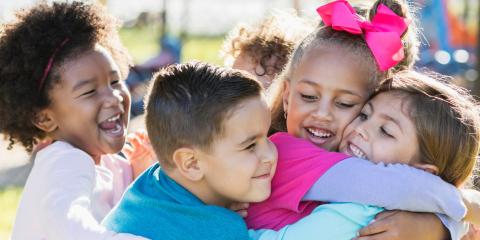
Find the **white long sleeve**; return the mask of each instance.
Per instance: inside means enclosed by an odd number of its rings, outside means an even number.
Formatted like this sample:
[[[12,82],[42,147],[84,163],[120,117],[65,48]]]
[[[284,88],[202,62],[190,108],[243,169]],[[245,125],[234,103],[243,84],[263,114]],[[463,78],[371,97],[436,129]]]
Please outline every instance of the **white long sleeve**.
[[[12,234],[12,239],[47,239],[51,240],[60,239],[64,240],[89,239],[145,239],[140,237],[124,234],[118,234],[106,230],[92,214],[92,194],[96,185],[96,174],[94,162],[91,157],[84,152],[64,142],[55,142],[37,154],[32,171],[25,186],[18,210]]]

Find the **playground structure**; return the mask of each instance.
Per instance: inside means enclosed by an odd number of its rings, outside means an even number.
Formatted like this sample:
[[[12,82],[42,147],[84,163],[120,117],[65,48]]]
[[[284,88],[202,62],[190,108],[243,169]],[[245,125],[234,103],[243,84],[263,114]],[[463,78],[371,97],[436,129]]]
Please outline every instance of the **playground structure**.
[[[478,47],[478,31],[479,3],[475,0],[424,0],[417,3],[421,7],[419,13],[421,30],[426,41],[421,47],[420,58],[417,65],[420,67],[425,67],[444,74],[462,76],[465,80],[473,82],[477,80],[478,76],[478,67],[476,70],[476,65],[478,61],[476,50]]]

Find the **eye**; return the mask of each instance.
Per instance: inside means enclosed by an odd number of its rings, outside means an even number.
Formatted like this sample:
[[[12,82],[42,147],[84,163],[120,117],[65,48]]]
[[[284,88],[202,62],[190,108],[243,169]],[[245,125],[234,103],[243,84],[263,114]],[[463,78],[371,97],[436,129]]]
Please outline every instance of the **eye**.
[[[393,135],[390,134],[384,127],[380,127],[380,130],[382,134],[388,137],[393,138],[394,138]]]
[[[95,89],[92,89],[92,90],[85,92],[80,95],[81,96],[91,95],[91,94],[95,93]]]
[[[255,149],[255,148],[257,144],[255,143],[257,142],[253,143],[247,146],[244,150],[251,150]]]
[[[369,118],[368,117],[365,113],[361,112],[358,117],[361,121],[365,121]]]
[[[312,102],[318,99],[318,97],[317,96],[302,94],[300,94],[302,99],[307,102]]]
[[[111,83],[112,86],[119,84],[121,82],[118,80],[113,80]]]
[[[337,107],[342,108],[350,108],[354,106],[356,105],[354,104],[349,104],[340,102],[336,102]]]

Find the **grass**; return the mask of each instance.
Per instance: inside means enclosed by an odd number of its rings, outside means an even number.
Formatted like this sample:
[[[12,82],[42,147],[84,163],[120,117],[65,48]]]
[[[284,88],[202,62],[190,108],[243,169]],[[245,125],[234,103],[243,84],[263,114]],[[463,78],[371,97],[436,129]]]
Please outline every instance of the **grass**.
[[[147,26],[140,28],[133,28],[123,29],[120,31],[120,35],[124,44],[131,53],[135,63],[141,63],[158,54],[160,48],[158,44],[159,34],[158,26]],[[210,37],[196,36],[189,36],[184,39],[182,54],[181,58],[183,62],[190,60],[197,60],[204,61],[222,66],[222,61],[219,57],[219,52],[223,40],[223,36]]]
[[[157,43],[158,37],[158,30],[153,26],[148,26],[143,28],[123,29],[119,32],[123,42],[129,51],[133,58],[135,63],[141,63],[158,53],[159,47]],[[187,37],[184,42],[182,56],[182,61],[195,60],[205,61],[216,64],[221,65],[222,63],[221,59],[217,56],[224,37],[196,37]],[[0,214],[0,239],[8,239],[11,231],[22,188],[17,187],[15,188],[10,188],[0,189],[0,208],[2,212]]]
[[[10,188],[0,189],[0,204],[2,211],[0,215],[0,239],[9,239],[9,237],[12,227],[15,214],[18,204],[20,198],[20,194],[23,188],[15,187]]]

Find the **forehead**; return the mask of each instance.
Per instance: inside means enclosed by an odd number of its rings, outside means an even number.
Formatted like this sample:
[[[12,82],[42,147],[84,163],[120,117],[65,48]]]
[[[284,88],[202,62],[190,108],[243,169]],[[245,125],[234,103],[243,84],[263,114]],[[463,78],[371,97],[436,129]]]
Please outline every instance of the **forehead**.
[[[408,101],[408,97],[398,92],[392,91],[388,91],[380,93],[370,100],[370,102],[373,106],[376,111],[380,112],[402,119],[409,120],[411,119],[410,114],[410,101]]]
[[[233,139],[242,141],[246,137],[250,137],[250,136],[264,133],[269,130],[270,122],[270,111],[263,96],[259,96],[257,97],[251,97],[241,102],[227,114],[222,124],[223,126],[223,139]]]
[[[75,56],[65,61],[59,69],[61,80],[60,82],[67,85],[72,84],[77,80],[83,80],[97,76],[101,74],[107,74],[113,71],[120,73],[119,69],[113,58],[109,52],[102,47],[97,45],[94,49],[89,50],[77,56]]]
[[[358,67],[359,63],[355,63],[355,58],[351,57],[351,54],[343,54],[340,52],[321,49],[314,49],[306,54],[301,60],[294,71],[292,78],[296,81],[307,79],[322,87],[331,89],[332,90],[346,90],[360,94],[365,96],[368,92],[369,86],[368,76]]]

